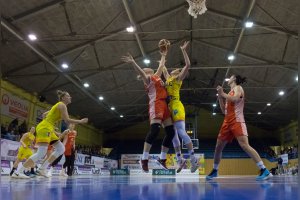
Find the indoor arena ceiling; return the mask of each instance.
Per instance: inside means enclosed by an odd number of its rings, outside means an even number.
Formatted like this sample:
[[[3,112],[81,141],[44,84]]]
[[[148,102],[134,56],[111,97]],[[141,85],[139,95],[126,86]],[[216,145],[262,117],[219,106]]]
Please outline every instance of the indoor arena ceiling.
[[[172,45],[167,57],[167,67],[183,67],[183,58],[179,46],[185,40],[192,41],[188,50],[192,65],[188,78],[184,81],[181,93],[181,98],[184,104],[206,109],[211,112],[221,113],[218,108],[214,110],[212,104],[216,102],[216,92],[215,87],[231,74],[239,74],[248,78],[248,82],[244,86],[246,94],[245,116],[248,122],[258,127],[271,130],[287,124],[292,120],[297,118],[297,46],[298,40],[297,25],[297,0],[207,0],[207,12],[195,19],[187,13],[188,3],[183,0],[24,0],[14,1],[0,0],[1,16],[1,64],[2,78],[30,92],[47,97],[46,101],[52,104],[57,101],[56,89],[69,91],[73,98],[73,102],[69,107],[69,112],[75,116],[88,117],[93,125],[108,132],[114,131],[148,119],[147,97],[142,83],[136,79],[136,73],[130,65],[121,62],[120,57],[129,52],[135,57],[139,65],[144,67],[143,58],[149,58],[151,62],[149,66],[156,69],[160,56],[157,45],[160,39],[165,38],[171,41]],[[28,36],[31,32],[37,35],[37,41],[29,41]],[[127,33],[126,28],[132,25],[137,29],[134,33]],[[244,28],[246,20],[253,22],[253,28]],[[227,58],[232,52],[235,56],[235,60],[229,62]],[[68,63],[69,69],[62,69],[61,63]],[[88,89],[83,86],[84,82],[90,83]],[[280,90],[286,93],[282,96],[277,95]],[[105,100],[99,101],[98,96],[103,96]],[[111,106],[115,106],[115,110],[110,110]]]

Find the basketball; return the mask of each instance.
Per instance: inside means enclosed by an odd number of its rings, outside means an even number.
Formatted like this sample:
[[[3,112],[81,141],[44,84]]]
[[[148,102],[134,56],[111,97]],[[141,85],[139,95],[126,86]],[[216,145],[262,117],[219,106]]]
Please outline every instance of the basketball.
[[[170,41],[166,39],[161,39],[159,42],[158,46],[159,48],[161,53],[164,52],[168,51],[168,50],[170,46]]]

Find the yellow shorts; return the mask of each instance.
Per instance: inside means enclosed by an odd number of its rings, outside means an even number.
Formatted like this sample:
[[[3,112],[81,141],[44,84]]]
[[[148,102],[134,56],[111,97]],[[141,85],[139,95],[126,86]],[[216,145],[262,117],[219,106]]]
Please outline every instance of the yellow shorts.
[[[45,121],[43,121],[37,125],[36,130],[36,143],[50,143],[50,142],[55,140],[59,140],[59,139],[55,133],[54,130],[54,126],[51,124]]]
[[[33,153],[31,148],[27,147],[25,148],[21,145],[19,148],[17,156],[18,159],[21,160],[28,159]]]
[[[185,110],[183,104],[182,105],[181,101],[177,100],[171,100],[168,105],[172,115],[172,118],[174,122],[178,121],[185,120]]]

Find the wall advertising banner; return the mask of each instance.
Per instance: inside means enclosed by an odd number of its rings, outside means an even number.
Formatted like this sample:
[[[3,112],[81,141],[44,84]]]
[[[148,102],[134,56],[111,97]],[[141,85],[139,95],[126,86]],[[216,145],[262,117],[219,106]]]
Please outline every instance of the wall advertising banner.
[[[28,101],[21,98],[7,91],[2,89],[1,96],[1,114],[12,117],[13,118],[18,118],[26,121],[29,115],[30,104]]]

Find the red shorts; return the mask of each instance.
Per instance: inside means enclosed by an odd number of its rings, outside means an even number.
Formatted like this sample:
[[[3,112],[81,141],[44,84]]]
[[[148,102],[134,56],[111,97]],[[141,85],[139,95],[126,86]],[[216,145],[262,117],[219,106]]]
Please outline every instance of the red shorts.
[[[163,121],[171,117],[170,110],[169,112],[168,106],[165,100],[158,100],[153,103],[149,104],[149,118],[150,120],[155,119],[159,119]]]
[[[235,137],[242,136],[248,136],[246,125],[244,122],[237,122],[229,123],[223,122],[223,123],[220,130],[218,135],[218,139],[223,140],[221,141],[226,141],[231,142]]]

